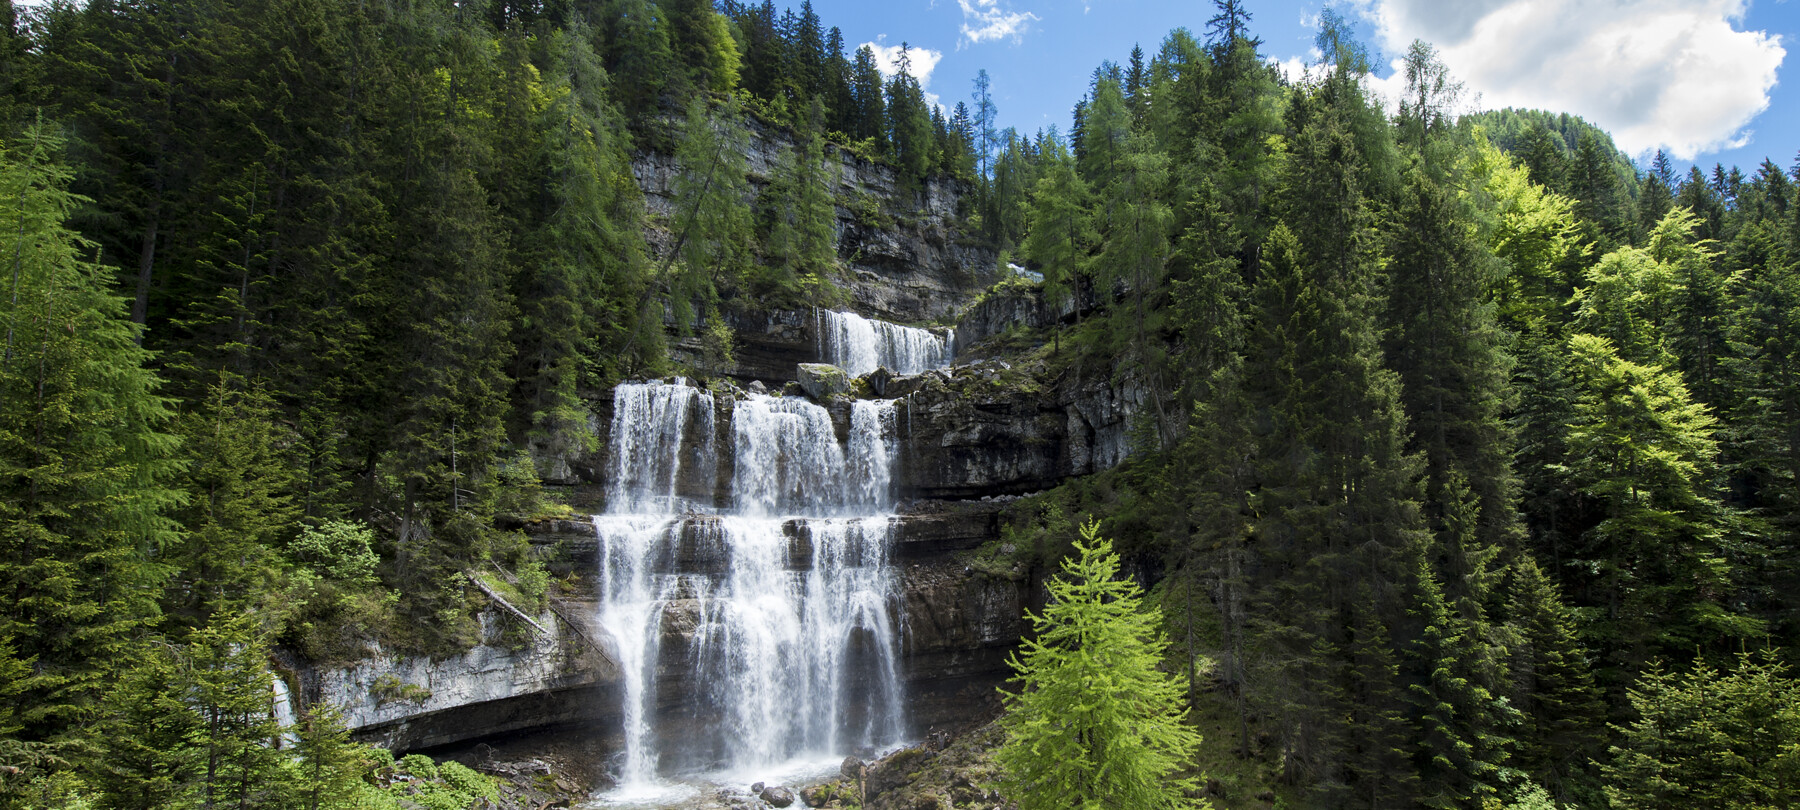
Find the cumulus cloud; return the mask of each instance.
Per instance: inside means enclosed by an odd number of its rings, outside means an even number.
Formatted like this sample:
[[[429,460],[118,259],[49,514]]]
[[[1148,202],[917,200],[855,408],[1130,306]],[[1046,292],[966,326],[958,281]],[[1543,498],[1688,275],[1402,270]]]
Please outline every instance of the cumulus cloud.
[[[961,28],[962,37],[972,44],[1011,37],[1017,43],[1030,22],[1041,20],[1036,15],[1028,12],[1017,12],[1001,7],[998,0],[957,0],[965,18]]]
[[[1780,35],[1734,28],[1746,10],[1744,0],[1418,0],[1364,0],[1359,9],[1376,24],[1384,51],[1400,55],[1414,38],[1432,42],[1454,77],[1480,96],[1484,107],[1530,107],[1577,114],[1610,131],[1622,149],[1639,156],[1660,148],[1685,161],[1702,152],[1742,145],[1751,136],[1745,126],[1766,108],[1785,52]]]
[[[906,52],[909,63],[909,73],[918,81],[926,101],[934,107],[942,106],[938,95],[930,91],[931,74],[943,57],[943,52],[915,46],[907,46]],[[885,79],[890,79],[898,73],[902,45],[885,45],[885,37],[880,37],[875,41],[862,43],[873,52],[877,69]]]

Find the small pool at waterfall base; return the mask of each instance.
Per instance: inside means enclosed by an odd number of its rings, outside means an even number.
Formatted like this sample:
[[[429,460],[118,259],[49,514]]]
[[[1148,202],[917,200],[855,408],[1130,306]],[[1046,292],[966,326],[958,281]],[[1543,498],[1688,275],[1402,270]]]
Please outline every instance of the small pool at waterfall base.
[[[738,804],[763,805],[750,793],[750,787],[757,783],[790,788],[797,797],[801,789],[840,778],[844,760],[849,754],[802,756],[783,762],[755,768],[732,768],[716,771],[661,778],[652,781],[623,784],[598,793],[579,807],[589,810],[722,810]],[[895,745],[876,752],[876,757],[884,756],[906,746]],[[807,806],[797,798],[791,808],[802,808]]]

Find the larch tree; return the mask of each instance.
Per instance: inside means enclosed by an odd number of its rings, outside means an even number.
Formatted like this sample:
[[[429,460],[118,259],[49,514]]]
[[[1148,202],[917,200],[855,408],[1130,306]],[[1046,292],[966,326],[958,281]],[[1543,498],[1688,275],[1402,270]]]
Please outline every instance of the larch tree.
[[[1144,609],[1140,587],[1119,575],[1119,561],[1108,540],[1098,537],[1098,523],[1082,525],[1075,557],[1063,561],[1062,573],[1047,584],[1050,600],[1042,615],[1028,614],[1035,631],[1011,660],[1018,692],[1004,692],[1006,741],[995,757],[1004,771],[1002,788],[1024,810],[1060,810],[1064,808],[1138,810],[1197,807],[1186,795],[1196,780],[1181,776],[1201,738],[1187,723],[1180,681],[1157,670],[1167,646],[1157,609]]]

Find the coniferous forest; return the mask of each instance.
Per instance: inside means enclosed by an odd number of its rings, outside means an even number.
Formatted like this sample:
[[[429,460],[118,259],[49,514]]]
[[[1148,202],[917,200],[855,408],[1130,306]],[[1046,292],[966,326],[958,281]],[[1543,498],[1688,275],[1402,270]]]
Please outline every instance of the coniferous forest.
[[[540,610],[556,585],[515,524],[573,511],[540,483],[537,459],[596,443],[587,398],[624,380],[708,373],[733,347],[730,314],[813,307],[838,294],[836,161],[886,164],[915,208],[932,182],[959,187],[961,235],[1042,276],[1008,278],[1063,315],[1019,345],[1060,373],[1101,375],[1141,393],[1126,463],[1015,503],[1006,534],[1046,572],[1079,555],[1059,593],[1136,600],[1095,584],[1119,569],[1084,556],[1104,535],[1145,589],[1143,616],[1116,619],[1148,639],[1187,714],[1229,720],[1156,774],[1175,790],[1129,800],[1134,807],[1190,806],[1219,762],[1263,762],[1274,791],[1259,805],[1214,793],[1215,806],[1357,808],[1785,808],[1800,800],[1800,227],[1800,167],[1640,168],[1580,118],[1528,110],[1475,112],[1427,43],[1405,54],[1405,98],[1390,112],[1368,91],[1369,54],[1329,7],[1320,20],[1320,62],[1296,77],[1271,66],[1244,3],[1219,0],[1156,44],[1095,67],[1068,132],[1001,129],[985,72],[965,102],[933,107],[902,57],[891,77],[810,8],[707,0],[93,0],[22,7],[0,0],[0,599],[0,807],[467,807],[499,795],[473,770],[355,744],[327,706],[297,717],[289,745],[268,710],[273,650],[315,661],[349,661],[365,647],[443,656],[476,644],[486,590]],[[652,153],[680,165],[669,212],[648,208],[632,161]],[[1008,798],[1022,808],[1089,805],[1011,773]],[[787,147],[770,176],[749,177],[746,144],[773,131]],[[1092,765],[1132,756],[1094,732]],[[404,804],[382,769],[418,776]]]

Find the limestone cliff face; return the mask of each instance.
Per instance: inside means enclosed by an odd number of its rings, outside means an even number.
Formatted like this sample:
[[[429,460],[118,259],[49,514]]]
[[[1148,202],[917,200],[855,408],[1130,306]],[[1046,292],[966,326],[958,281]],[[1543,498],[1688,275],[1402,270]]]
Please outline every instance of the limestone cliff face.
[[[844,284],[852,309],[872,317],[907,323],[954,318],[964,303],[998,278],[995,250],[961,233],[959,206],[967,191],[961,182],[935,177],[916,193],[903,192],[894,169],[831,147],[826,154],[836,167],[838,256],[849,272]],[[645,153],[634,159],[633,167],[650,213],[672,218],[675,180],[682,170],[671,154]],[[790,132],[751,120],[748,159],[749,178],[758,189],[776,175],[783,150],[793,147]],[[668,233],[652,229],[648,236],[659,255],[671,247]]]
[[[509,644],[503,637],[502,622],[518,621],[491,611],[481,614],[483,643],[454,657],[443,659],[376,654],[348,667],[303,668],[299,674],[301,700],[308,705],[323,704],[339,708],[345,725],[359,738],[399,750],[448,744],[478,737],[549,727],[603,714],[617,676],[616,667],[590,641],[592,629],[574,627],[553,611],[537,618],[545,633],[526,630],[524,644]],[[563,615],[576,617],[593,612],[563,609]]]

